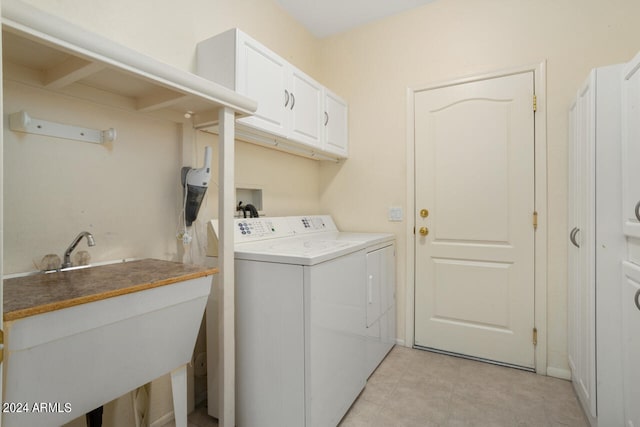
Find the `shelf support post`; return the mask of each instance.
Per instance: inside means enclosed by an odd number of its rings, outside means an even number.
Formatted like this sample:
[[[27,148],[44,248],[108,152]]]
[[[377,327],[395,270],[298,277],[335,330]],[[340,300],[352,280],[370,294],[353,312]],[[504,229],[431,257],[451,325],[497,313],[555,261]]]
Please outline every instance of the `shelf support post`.
[[[234,143],[235,114],[230,108],[222,108],[219,113],[219,210],[218,214],[219,222],[219,262],[220,274],[219,279],[222,286],[222,345],[218,352],[222,368],[220,372],[221,377],[222,390],[218,390],[218,400],[220,411],[220,427],[235,427],[235,334],[234,255],[234,232],[233,228],[235,200],[234,166],[235,162]]]

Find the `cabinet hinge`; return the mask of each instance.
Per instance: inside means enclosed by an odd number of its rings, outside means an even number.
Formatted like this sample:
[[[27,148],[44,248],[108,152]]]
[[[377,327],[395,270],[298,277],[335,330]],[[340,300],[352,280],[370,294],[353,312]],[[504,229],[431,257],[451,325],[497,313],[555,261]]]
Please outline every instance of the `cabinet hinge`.
[[[537,334],[537,328],[534,327],[532,333],[532,341],[534,346],[537,346],[538,341]]]
[[[534,211],[533,214],[533,219],[532,221],[534,230],[537,230],[538,224],[538,215],[537,211]]]
[[[533,97],[533,111],[536,112],[537,110],[537,95],[534,94]]]

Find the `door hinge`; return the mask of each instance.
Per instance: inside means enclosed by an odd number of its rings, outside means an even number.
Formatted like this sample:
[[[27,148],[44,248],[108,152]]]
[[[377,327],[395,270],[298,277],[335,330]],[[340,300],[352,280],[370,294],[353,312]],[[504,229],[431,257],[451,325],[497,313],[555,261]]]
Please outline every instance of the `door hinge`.
[[[537,211],[534,211],[533,214],[533,219],[532,221],[534,230],[537,230],[538,224],[538,215]]]
[[[534,327],[532,333],[532,341],[534,346],[537,346],[538,341],[537,332],[537,328]]]
[[[534,94],[533,97],[533,111],[536,112],[537,110],[537,95]]]

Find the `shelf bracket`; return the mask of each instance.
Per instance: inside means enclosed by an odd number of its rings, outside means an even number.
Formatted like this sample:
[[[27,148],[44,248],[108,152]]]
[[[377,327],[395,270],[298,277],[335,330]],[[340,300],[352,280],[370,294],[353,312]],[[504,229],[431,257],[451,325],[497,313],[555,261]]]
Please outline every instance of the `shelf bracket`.
[[[51,122],[33,118],[28,115],[24,110],[16,113],[11,114],[9,118],[9,126],[12,131],[22,132],[80,141],[101,144],[107,142],[113,142],[116,138],[116,130],[112,128],[105,130],[98,130]]]

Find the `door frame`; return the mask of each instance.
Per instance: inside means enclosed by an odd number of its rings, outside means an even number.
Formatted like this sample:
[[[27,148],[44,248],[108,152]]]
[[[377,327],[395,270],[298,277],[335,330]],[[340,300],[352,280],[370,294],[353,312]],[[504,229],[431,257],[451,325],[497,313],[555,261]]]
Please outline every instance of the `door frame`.
[[[417,92],[493,78],[529,72],[534,72],[534,92],[537,98],[537,107],[534,119],[534,137],[535,209],[538,214],[537,232],[535,232],[534,267],[534,321],[537,332],[537,345],[535,349],[535,368],[537,373],[547,376],[547,237],[548,233],[547,190],[547,144],[546,117],[547,113],[546,98],[546,60],[539,63],[479,74],[466,77],[423,85],[418,85],[407,88],[407,136],[406,147],[407,169],[407,193],[406,254],[405,332],[404,346],[413,347],[415,336],[414,326],[415,318],[415,206],[415,121],[414,99]]]

